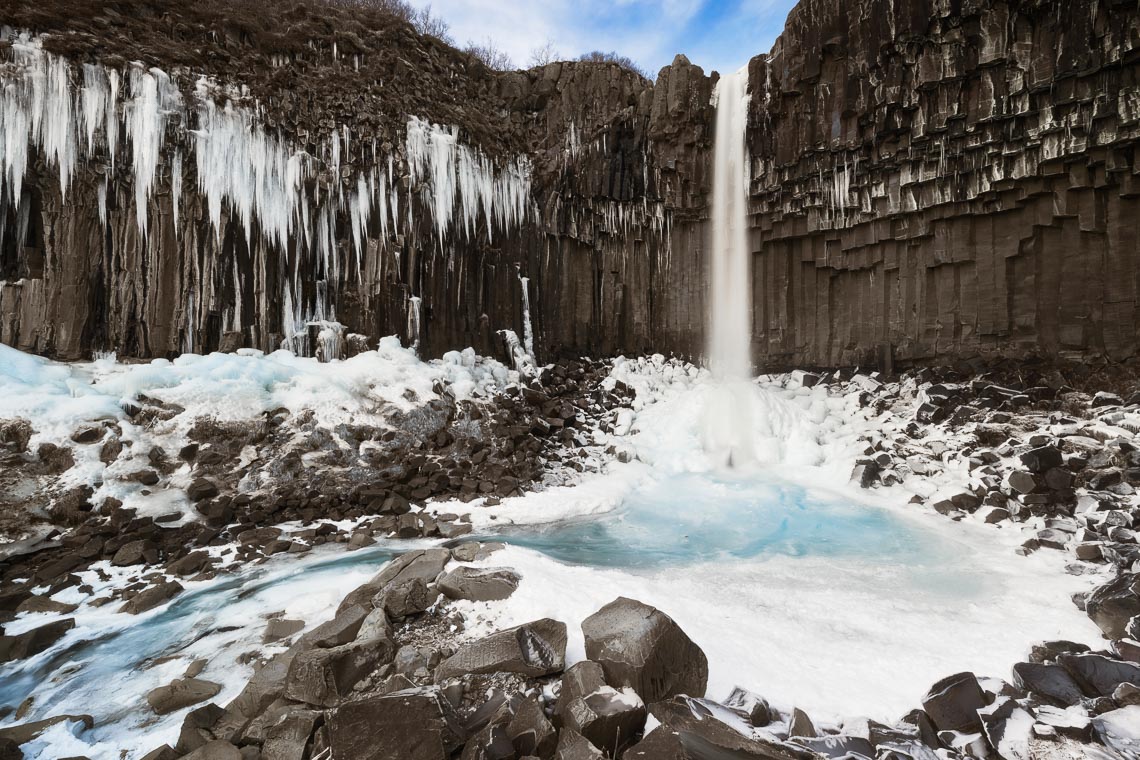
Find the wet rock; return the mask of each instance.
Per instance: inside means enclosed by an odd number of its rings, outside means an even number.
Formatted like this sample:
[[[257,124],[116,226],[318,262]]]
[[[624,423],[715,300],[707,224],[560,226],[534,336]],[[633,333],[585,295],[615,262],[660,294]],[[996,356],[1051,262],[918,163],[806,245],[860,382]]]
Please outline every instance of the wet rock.
[[[69,631],[75,627],[75,622],[73,618],[67,618],[46,624],[20,634],[0,636],[0,662],[9,662],[33,656],[51,647]]]
[[[564,725],[586,738],[596,747],[611,756],[618,756],[622,749],[632,744],[644,729],[647,714],[645,705],[633,690],[628,687],[620,691],[604,685],[590,694],[577,698],[568,704],[562,716]]]
[[[511,596],[518,587],[520,576],[510,568],[483,568],[459,567],[443,576],[439,582],[439,589],[447,597],[454,600],[463,599],[475,601],[488,601],[505,599]]]
[[[583,660],[573,665],[565,671],[561,679],[558,699],[554,708],[555,717],[561,723],[570,703],[595,691],[606,685],[603,668],[598,663],[587,660]]]
[[[20,745],[28,743],[44,731],[58,724],[66,722],[80,722],[88,731],[94,727],[94,719],[89,715],[61,715],[41,720],[0,728],[0,741],[10,741]]]
[[[728,697],[724,700],[723,704],[739,712],[746,717],[751,725],[757,727],[767,726],[773,720],[773,714],[770,706],[766,700],[759,696],[739,687],[735,687]]]
[[[452,706],[436,687],[403,691],[346,703],[327,712],[326,717],[333,757],[339,760],[448,760],[453,750],[460,746],[465,736]]]
[[[150,587],[140,592],[127,601],[118,610],[131,614],[139,614],[154,608],[168,601],[182,591],[183,587],[177,582],[169,581]]]
[[[1051,702],[1068,706],[1079,703],[1083,696],[1081,689],[1066,669],[1058,665],[1049,665],[1033,663],[1018,663],[1013,666],[1013,681],[1014,685]]]
[[[1129,621],[1133,616],[1140,615],[1140,578],[1137,574],[1123,573],[1109,583],[1095,589],[1086,601],[1086,612],[1109,639],[1118,639],[1123,637]]]
[[[272,618],[267,624],[262,639],[263,643],[271,643],[285,639],[302,630],[305,626],[305,622],[301,620],[294,620],[282,618]]]
[[[546,618],[492,634],[484,638],[462,645],[454,655],[440,664],[435,677],[437,682],[465,675],[504,672],[536,677],[554,674],[564,670],[567,636],[565,623]]]
[[[59,602],[45,596],[33,595],[28,598],[19,604],[16,609],[17,614],[24,613],[31,613],[46,612],[68,614],[78,609],[78,605],[67,603]]]
[[[177,679],[170,683],[152,690],[148,693],[146,699],[152,710],[159,715],[165,715],[188,706],[203,702],[212,698],[220,692],[221,685],[196,678]]]
[[[1124,406],[1123,399],[1119,396],[1112,393],[1102,391],[1096,393],[1090,403],[1090,408],[1101,408],[1111,406]]]
[[[1009,760],[1030,760],[1030,744],[1034,719],[1032,715],[1015,701],[1006,697],[999,697],[991,704],[979,710],[979,715],[988,744],[995,749],[1000,757]]]
[[[418,580],[426,586],[434,583],[452,557],[450,551],[444,548],[411,551],[394,559],[373,579],[350,592],[340,606],[341,610],[354,605],[370,605],[374,596],[383,591],[391,584],[395,587],[402,586],[414,580]]]
[[[684,749],[676,732],[666,727],[660,726],[651,731],[639,742],[625,752],[622,756],[622,760],[691,760],[692,756]]]
[[[973,673],[963,672],[945,678],[933,685],[922,701],[923,708],[939,731],[957,731],[967,733],[979,733],[982,727],[976,711],[986,705],[985,695]]]
[[[587,658],[602,665],[608,684],[616,687],[631,686],[646,703],[652,703],[678,694],[703,695],[707,686],[708,668],[706,656],[668,615],[650,606],[629,598],[619,597],[582,622]]]
[[[70,438],[74,442],[80,444],[89,444],[94,443],[102,439],[105,429],[100,426],[84,426],[73,432]]]
[[[482,542],[469,541],[460,544],[452,548],[451,552],[453,556],[457,561],[466,562],[472,562],[485,560],[495,552],[500,550],[505,547],[505,544],[498,542]]]
[[[1140,666],[1115,660],[1101,655],[1091,654],[1064,654],[1058,657],[1058,663],[1065,668],[1089,697],[1109,697],[1120,684],[1127,682],[1140,687]]]

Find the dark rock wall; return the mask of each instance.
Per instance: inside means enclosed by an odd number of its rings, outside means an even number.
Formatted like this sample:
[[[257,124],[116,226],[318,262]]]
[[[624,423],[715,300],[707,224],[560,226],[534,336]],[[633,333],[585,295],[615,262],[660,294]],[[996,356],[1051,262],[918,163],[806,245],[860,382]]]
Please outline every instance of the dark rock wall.
[[[1024,2],[936,0],[804,0],[770,55],[752,59],[750,131],[755,303],[754,358],[761,367],[948,361],[992,353],[1125,357],[1136,353],[1138,271],[1134,148],[1140,128],[1140,13],[1135,5],[1107,0]],[[680,57],[651,84],[613,65],[555,64],[531,71],[492,75],[431,42],[415,48],[419,87],[430,95],[432,71],[449,84],[448,113],[466,141],[499,158],[523,150],[533,162],[532,210],[524,224],[505,235],[482,226],[471,239],[451,234],[441,247],[408,172],[392,118],[369,127],[396,161],[402,204],[414,204],[416,224],[384,234],[373,220],[359,272],[347,265],[333,282],[317,282],[310,254],[295,243],[284,253],[233,219],[216,235],[199,195],[192,161],[186,161],[175,225],[169,160],[160,167],[148,241],[138,234],[130,178],[120,170],[109,179],[107,225],[99,220],[97,194],[106,166],[85,165],[63,198],[53,168],[39,155],[27,183],[26,222],[8,207],[0,252],[0,341],[66,359],[105,349],[145,357],[248,345],[269,350],[281,345],[284,283],[299,277],[309,303],[324,291],[347,330],[374,338],[395,333],[412,342],[409,296],[421,297],[421,350],[430,356],[469,345],[489,355],[504,351],[501,329],[524,335],[522,279],[526,277],[538,357],[649,352],[700,355],[706,299],[704,266],[714,79]],[[354,124],[353,103],[341,99],[311,132]],[[342,262],[354,258],[347,218],[338,220]],[[346,158],[345,182],[369,160],[360,154]],[[303,125],[289,123],[285,132],[315,141]],[[455,80],[471,76],[469,100]]]

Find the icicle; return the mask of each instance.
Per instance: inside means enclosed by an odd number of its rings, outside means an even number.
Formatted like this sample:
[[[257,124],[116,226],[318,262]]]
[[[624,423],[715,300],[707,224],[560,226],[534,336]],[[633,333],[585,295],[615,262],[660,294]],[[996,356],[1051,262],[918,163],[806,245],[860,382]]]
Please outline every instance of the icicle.
[[[181,150],[176,150],[171,161],[171,192],[173,211],[173,217],[175,232],[179,229],[179,213],[182,183],[182,155]]]
[[[407,333],[411,342],[410,348],[418,355],[419,351],[421,336],[421,298],[417,296],[409,296],[407,304]]]
[[[524,331],[523,345],[528,356],[533,360],[535,356],[534,347],[534,338],[531,319],[529,292],[529,277],[522,277],[520,273],[519,277],[522,293],[523,325]]]

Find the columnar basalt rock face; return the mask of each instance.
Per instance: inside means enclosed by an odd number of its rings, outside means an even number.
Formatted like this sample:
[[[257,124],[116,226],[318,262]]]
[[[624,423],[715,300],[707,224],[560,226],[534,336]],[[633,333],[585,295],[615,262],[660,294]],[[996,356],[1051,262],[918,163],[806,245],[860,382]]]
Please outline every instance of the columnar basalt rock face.
[[[315,211],[289,224],[244,214],[232,196],[214,210],[194,156],[202,115],[192,107],[168,121],[141,230],[130,158],[134,137],[121,135],[115,163],[101,144],[79,161],[64,191],[58,157],[33,150],[19,204],[6,200],[0,232],[0,341],[69,360],[104,349],[142,358],[251,346],[327,353],[340,348],[344,331],[374,338],[395,333],[428,356],[469,345],[490,356],[510,352],[510,333],[544,360],[559,356],[650,352],[697,356],[703,348],[714,76],[680,57],[651,83],[614,65],[558,63],[527,71],[498,73],[398,22],[298,4],[284,20],[232,21],[205,6],[190,12],[159,0],[122,0],[114,7],[66,9],[20,2],[12,19],[71,62],[77,88],[93,62],[123,75],[155,65],[174,76],[186,102],[247,110],[257,127],[309,162],[298,190]],[[1116,0],[1069,2],[806,0],[795,9],[773,51],[750,61],[754,318],[753,359],[763,367],[952,361],[991,353],[1123,357],[1136,353],[1137,316],[1135,146],[1140,128],[1140,13]],[[478,211],[466,224],[458,197],[442,227],[436,177],[419,169],[407,132],[411,118],[457,127],[456,134],[429,127],[428,156],[441,138],[469,148],[497,172],[528,165],[524,211],[507,223]],[[193,93],[199,76],[211,83],[204,97]]]
[[[771,55],[750,63],[754,108],[751,136],[756,254],[756,354],[763,363],[831,365],[861,363],[891,350],[895,360],[918,361],[989,354],[1102,355],[1118,358],[1135,354],[1138,295],[1136,146],[1140,100],[1136,49],[1140,18],[1133,5],[1107,0],[1079,2],[921,1],[913,2],[804,0],[793,12]]]

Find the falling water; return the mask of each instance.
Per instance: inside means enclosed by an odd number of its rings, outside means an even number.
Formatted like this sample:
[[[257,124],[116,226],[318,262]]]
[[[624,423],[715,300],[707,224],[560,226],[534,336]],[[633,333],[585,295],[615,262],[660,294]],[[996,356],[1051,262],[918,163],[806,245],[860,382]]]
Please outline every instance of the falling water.
[[[708,452],[723,459],[729,466],[744,464],[753,459],[752,437],[751,332],[751,280],[747,220],[747,187],[749,178],[745,142],[748,108],[746,69],[721,77],[716,89],[716,124],[713,184],[710,311],[708,327],[708,362],[717,386],[711,396],[706,417],[705,446]]]

